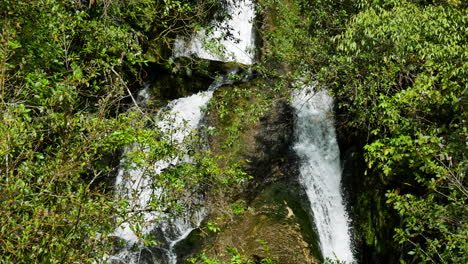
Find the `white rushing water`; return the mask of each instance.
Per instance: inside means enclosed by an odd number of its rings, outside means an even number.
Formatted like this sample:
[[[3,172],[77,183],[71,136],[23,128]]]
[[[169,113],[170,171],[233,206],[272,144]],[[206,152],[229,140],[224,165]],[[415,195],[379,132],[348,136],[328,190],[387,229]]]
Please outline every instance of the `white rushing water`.
[[[252,64],[254,59],[255,51],[253,24],[255,15],[254,6],[251,0],[227,0],[228,5],[227,8],[230,18],[220,24],[213,23],[213,30],[209,32],[205,30],[201,30],[195,33],[189,41],[183,39],[179,37],[175,40],[174,57],[189,57],[193,56],[204,59],[220,61],[234,61],[245,64]]]
[[[129,263],[140,263],[140,252],[129,250],[132,245],[139,244],[141,235],[147,235],[151,233],[156,233],[161,244],[159,250],[163,252],[165,262],[154,259],[154,263],[166,263],[173,264],[177,263],[177,256],[174,249],[177,244],[188,236],[193,229],[199,226],[206,214],[204,208],[185,212],[184,217],[171,217],[158,211],[151,211],[147,210],[152,199],[161,199],[165,195],[161,187],[155,187],[154,180],[151,179],[151,175],[159,174],[165,169],[180,162],[190,162],[190,158],[184,154],[158,161],[151,168],[142,168],[132,164],[130,169],[122,167],[119,171],[116,179],[117,199],[130,201],[130,208],[134,211],[142,211],[138,213],[143,219],[139,226],[140,237],[133,231],[134,223],[124,221],[112,234],[125,240],[128,246],[116,255],[109,258],[109,260],[122,261]],[[225,76],[214,81],[207,90],[187,97],[180,98],[170,102],[167,107],[169,112],[157,125],[173,144],[183,145],[186,138],[198,128],[203,117],[203,110],[211,99],[215,90],[222,85],[233,83],[232,75],[236,73],[237,68]],[[148,100],[146,88],[140,92],[140,100]],[[126,154],[137,146],[125,150]]]
[[[117,199],[130,201],[129,207],[144,219],[138,227],[139,235],[134,230],[135,224],[120,218],[122,222],[112,235],[116,236],[126,241],[127,245],[115,255],[107,258],[110,262],[125,263],[150,263],[173,264],[177,263],[177,256],[175,250],[175,246],[187,237],[193,229],[199,226],[207,212],[203,209],[190,209],[181,217],[172,217],[161,212],[165,208],[161,207],[157,212],[148,210],[151,199],[164,199],[164,190],[160,187],[156,187],[150,175],[157,175],[167,168],[180,162],[190,162],[190,158],[183,154],[179,156],[157,161],[153,166],[142,168],[133,164],[128,168],[121,168],[118,173],[116,181]],[[195,56],[202,59],[221,61],[234,61],[245,64],[252,64],[254,56],[254,36],[253,31],[254,7],[251,0],[228,0],[227,10],[230,18],[220,24],[213,23],[213,30],[209,32],[205,30],[199,31],[189,40],[177,38],[174,48],[174,57],[190,57]],[[233,82],[230,75],[237,72],[237,69],[222,78],[217,80],[205,91],[186,97],[177,99],[169,103],[167,107],[170,113],[156,125],[176,144],[183,146],[185,140],[192,132],[198,128],[203,117],[203,110],[213,95],[214,90],[223,85]],[[141,235],[155,234],[160,244],[156,247],[146,248],[141,242]],[[139,93],[140,102],[144,104],[149,101],[148,86]],[[214,49],[212,44],[216,39],[220,40]],[[128,153],[139,146],[135,146],[124,151]]]
[[[150,175],[158,174],[171,165],[177,164],[182,157],[177,156],[163,160],[157,161],[152,168],[141,168],[135,165],[130,169],[120,169],[117,174],[116,185],[118,192],[118,199],[122,200],[126,199],[130,200],[130,206],[134,211],[139,210],[145,210],[148,206],[152,198],[157,199],[161,198],[162,192],[160,188],[154,188],[151,179]],[[205,91],[188,97],[180,98],[171,102],[168,106],[170,113],[156,125],[167,135],[170,135],[170,140],[175,144],[182,144],[183,140],[194,130],[196,129],[202,117],[202,109],[212,97],[213,91]],[[130,228],[130,223],[124,223],[113,233],[132,244],[138,241],[138,238]],[[143,235],[149,233],[153,228],[153,222],[158,220],[162,215],[155,212],[141,212],[148,226],[142,226]],[[152,170],[150,174],[147,170]],[[130,148],[127,152],[131,151]]]
[[[296,141],[294,148],[301,161],[300,168],[300,180],[305,189],[311,205],[320,241],[320,246],[324,258],[349,262],[353,262],[354,260],[351,248],[351,243],[348,219],[341,193],[341,171],[339,149],[337,142],[332,114],[333,98],[325,91],[315,92],[311,87],[305,87],[297,93],[293,101],[293,106],[297,114],[296,127]]]

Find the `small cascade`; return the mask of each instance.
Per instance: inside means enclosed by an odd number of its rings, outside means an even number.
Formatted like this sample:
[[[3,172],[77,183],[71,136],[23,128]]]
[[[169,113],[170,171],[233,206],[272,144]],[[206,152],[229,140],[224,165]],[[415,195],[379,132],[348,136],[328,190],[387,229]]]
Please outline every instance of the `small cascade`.
[[[142,168],[134,165],[129,169],[119,169],[116,181],[117,199],[130,202],[130,207],[142,217],[143,223],[138,228],[140,234],[138,236],[132,229],[132,223],[125,221],[116,229],[112,235],[123,239],[127,245],[116,254],[106,259],[112,263],[144,263],[173,264],[177,263],[176,245],[187,237],[193,230],[199,226],[207,213],[205,209],[188,209],[183,215],[175,217],[161,212],[165,209],[154,211],[148,211],[149,204],[152,199],[164,199],[164,192],[162,188],[155,187],[148,175],[148,169],[153,175],[160,173],[170,166],[183,162],[191,162],[190,157],[182,155],[158,161],[151,168]],[[251,0],[228,0],[227,8],[229,19],[217,25],[213,22],[213,31],[202,30],[198,32],[189,40],[177,38],[174,47],[174,57],[190,57],[195,56],[202,59],[221,61],[234,61],[245,64],[252,64],[254,56],[254,36],[253,31],[254,7]],[[183,147],[184,141],[191,133],[199,127],[203,117],[203,110],[213,96],[213,92],[220,86],[234,82],[232,75],[236,73],[237,68],[222,78],[215,80],[207,90],[187,97],[177,99],[169,103],[167,107],[169,113],[156,125],[162,132],[169,137],[172,142]],[[156,246],[144,246],[140,240],[141,235],[149,235],[154,235],[160,243]],[[137,96],[139,101],[142,105],[149,101],[148,87],[144,87]],[[206,43],[214,43],[216,39],[220,40],[216,45],[216,51],[207,47]],[[193,197],[196,203],[202,205],[203,197]],[[133,148],[128,148],[125,152],[130,152]]]
[[[161,213],[164,208],[159,211],[146,211],[151,199],[163,199],[164,193],[161,188],[155,188],[146,170],[152,170],[152,174],[159,174],[165,169],[180,162],[190,162],[190,158],[186,156],[176,156],[168,159],[157,161],[152,168],[139,168],[134,164],[131,169],[120,169],[116,178],[117,199],[130,201],[130,208],[138,212],[143,219],[143,224],[139,227],[141,235],[155,234],[160,245],[149,248],[139,244],[140,240],[131,227],[132,223],[124,222],[114,231],[113,235],[126,241],[127,247],[107,260],[118,263],[156,263],[173,264],[177,263],[177,256],[174,249],[177,244],[188,236],[192,230],[198,227],[206,215],[206,211],[202,208],[187,211],[183,216],[175,217]],[[187,97],[177,99],[169,103],[167,107],[170,113],[163,118],[157,125],[174,144],[183,145],[184,139],[200,126],[203,115],[203,110],[211,99],[215,90],[223,85],[234,83],[232,76],[237,72],[236,68],[228,74],[214,81],[207,90]],[[145,99],[147,93],[144,88],[139,94],[140,98]],[[199,205],[203,202],[201,197],[193,197]],[[141,258],[142,252],[149,256]],[[136,245],[139,250],[130,249]],[[126,152],[132,151],[130,147]]]
[[[294,148],[301,161],[300,168],[300,180],[305,189],[311,205],[317,230],[319,237],[321,250],[324,258],[348,262],[354,261],[351,245],[348,217],[345,208],[341,192],[341,169],[339,152],[332,115],[333,98],[324,91],[316,92],[310,87],[305,87],[296,94],[292,104],[297,114],[296,127],[296,141]]]
[[[254,6],[252,0],[227,0],[227,6],[228,14],[229,18],[218,25],[213,23],[213,31],[200,30],[188,41],[179,37],[176,39],[174,49],[174,57],[190,57],[194,56],[203,59],[219,61],[234,61],[245,64],[252,64],[254,59],[255,51],[253,24],[255,15]]]

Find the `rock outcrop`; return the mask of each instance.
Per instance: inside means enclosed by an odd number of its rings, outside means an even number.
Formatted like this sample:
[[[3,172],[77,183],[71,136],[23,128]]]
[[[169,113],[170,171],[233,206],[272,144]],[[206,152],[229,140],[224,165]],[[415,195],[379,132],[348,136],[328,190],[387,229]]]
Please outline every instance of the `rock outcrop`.
[[[217,154],[225,156],[232,161],[247,160],[243,169],[254,178],[236,191],[224,197],[213,196],[208,204],[211,213],[201,230],[193,233],[181,248],[195,248],[195,252],[182,253],[180,259],[196,256],[201,253],[211,258],[216,258],[222,261],[228,261],[231,256],[225,248],[236,248],[243,257],[255,261],[266,258],[274,259],[279,263],[317,263],[321,257],[315,232],[311,220],[307,199],[303,190],[297,180],[298,167],[297,158],[291,148],[294,137],[293,129],[294,121],[294,112],[287,102],[286,96],[275,95],[269,100],[267,109],[256,122],[251,122],[253,113],[248,111],[235,110],[259,102],[259,93],[272,93],[263,85],[267,84],[262,80],[254,80],[249,82],[220,88],[215,94],[213,102],[223,102],[230,110],[228,116],[221,117],[220,111],[214,105],[206,118],[207,125],[215,127],[219,132],[214,136],[209,136],[211,150]],[[238,128],[237,142],[227,148],[224,143],[228,136],[225,130],[230,125]],[[237,89],[247,91],[243,96],[225,95]],[[212,233],[206,226],[207,222],[220,228]],[[235,210],[240,201],[243,208]],[[235,115],[242,115],[241,119]]]

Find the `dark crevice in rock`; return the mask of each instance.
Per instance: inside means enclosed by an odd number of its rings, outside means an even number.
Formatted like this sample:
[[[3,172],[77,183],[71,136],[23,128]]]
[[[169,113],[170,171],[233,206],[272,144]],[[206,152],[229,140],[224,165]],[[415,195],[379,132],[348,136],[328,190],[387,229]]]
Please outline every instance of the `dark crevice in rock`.
[[[343,189],[346,204],[352,223],[353,244],[356,258],[359,264],[374,264],[397,263],[399,258],[397,246],[393,240],[393,230],[398,224],[398,218],[393,209],[388,206],[385,195],[386,191],[390,186],[381,181],[380,177],[368,171],[364,158],[364,152],[363,147],[366,143],[366,135],[358,135],[353,131],[346,131],[346,128],[339,126],[340,122],[340,114],[338,110],[337,119],[337,135],[343,162],[343,175],[342,179]]]
[[[257,124],[248,127],[242,131],[241,147],[234,155],[236,160],[246,159],[250,161],[244,166],[244,170],[254,178],[241,191],[226,199],[233,201],[241,199],[246,201],[246,206],[253,208],[240,215],[232,215],[230,220],[224,218],[220,233],[215,234],[204,231],[196,230],[184,241],[179,244],[179,259],[182,260],[204,252],[210,257],[216,257],[224,261],[228,261],[225,250],[226,246],[237,247],[243,255],[252,259],[266,257],[257,239],[265,240],[271,250],[271,255],[279,257],[279,263],[317,263],[321,258],[316,232],[312,224],[312,215],[307,197],[304,190],[297,179],[299,170],[298,159],[292,147],[294,143],[294,111],[285,98],[275,98],[272,103],[270,110],[266,112]],[[210,113],[206,119],[207,125],[217,126],[219,121],[216,113]],[[217,221],[218,216],[227,217],[216,211],[221,208],[211,208],[212,214],[206,221]],[[212,150],[221,152],[219,139],[210,138]],[[250,103],[247,98],[241,98],[239,104]],[[259,85],[258,80],[245,85]],[[234,86],[225,86],[223,89],[234,89]],[[258,89],[256,86],[249,89]]]

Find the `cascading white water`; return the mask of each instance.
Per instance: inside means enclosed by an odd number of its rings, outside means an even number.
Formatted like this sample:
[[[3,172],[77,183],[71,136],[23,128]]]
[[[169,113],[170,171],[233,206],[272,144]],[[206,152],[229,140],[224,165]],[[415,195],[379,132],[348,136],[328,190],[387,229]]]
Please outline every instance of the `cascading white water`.
[[[341,193],[341,173],[340,158],[332,114],[333,98],[324,91],[316,92],[310,87],[306,87],[298,91],[293,100],[293,106],[297,114],[296,127],[296,141],[294,148],[301,161],[300,166],[300,180],[305,189],[311,205],[317,230],[319,237],[321,250],[324,258],[349,262],[354,262],[352,251],[348,219]]]
[[[253,24],[255,15],[254,6],[252,0],[227,0],[227,8],[230,19],[224,21],[219,25],[213,24],[213,31],[209,32],[202,30],[198,32],[188,41],[178,37],[175,42],[174,53],[174,57],[188,57],[195,56],[204,59],[220,61],[234,61],[245,64],[252,64],[254,57],[254,37]]]
[[[177,263],[177,256],[173,249],[177,244],[188,236],[193,229],[199,226],[206,213],[204,209],[199,209],[192,212],[186,212],[184,217],[174,217],[170,218],[158,211],[147,211],[151,199],[160,199],[164,194],[162,188],[155,188],[150,175],[145,170],[152,170],[153,175],[161,173],[165,169],[180,162],[191,162],[189,157],[183,155],[170,158],[156,162],[152,168],[140,168],[133,164],[131,169],[120,169],[116,178],[117,199],[130,201],[130,207],[134,211],[138,211],[143,220],[139,222],[140,237],[132,229],[132,223],[124,222],[114,231],[113,235],[124,239],[128,246],[116,255],[109,258],[110,261],[125,261],[129,263],[138,263],[140,259],[140,253],[128,249],[139,241],[141,235],[146,235],[152,232],[158,233],[160,241],[165,243],[158,248],[165,253],[164,263],[173,264]],[[184,139],[197,129],[203,117],[203,110],[212,97],[215,90],[222,85],[233,83],[232,75],[236,73],[237,68],[222,78],[215,80],[207,90],[187,97],[177,99],[169,103],[167,107],[171,111],[157,125],[161,130],[174,144],[183,145]],[[144,91],[139,94],[146,94]],[[128,148],[127,152],[132,150]]]
[[[127,242],[127,247],[123,249],[117,254],[108,258],[112,262],[140,263],[143,248],[140,243],[140,236],[156,232],[159,240],[164,244],[157,248],[163,256],[150,256],[152,263],[162,263],[173,264],[177,263],[177,257],[174,248],[177,244],[188,236],[193,229],[200,225],[206,213],[203,209],[186,212],[185,217],[169,217],[159,212],[153,211],[146,211],[151,200],[164,197],[164,191],[160,188],[155,188],[147,172],[149,169],[153,174],[158,174],[170,166],[182,162],[190,162],[190,158],[184,155],[156,162],[152,168],[141,168],[133,165],[130,169],[123,169],[119,170],[116,181],[117,199],[130,201],[130,208],[139,212],[143,219],[143,225],[139,227],[139,236],[132,229],[132,223],[125,221],[112,234],[123,239]],[[174,52],[174,57],[187,57],[196,56],[203,59],[222,61],[234,61],[245,64],[252,64],[254,56],[254,43],[253,30],[254,8],[251,0],[228,0],[227,9],[230,19],[214,27],[212,32],[202,31],[198,32],[188,41],[179,38],[175,41]],[[165,134],[169,135],[174,143],[183,145],[184,139],[199,126],[203,116],[202,110],[212,97],[214,90],[222,85],[234,82],[230,77],[231,73],[221,79],[214,82],[207,91],[172,101],[168,106],[170,113],[169,118],[164,119],[157,125]],[[217,39],[223,39],[215,46],[222,49],[216,52],[204,45]],[[148,89],[147,87],[138,94],[142,101],[148,101]],[[135,245],[139,245],[140,251],[138,252],[130,248]],[[127,152],[132,150],[127,148]]]
[[[182,157],[171,157],[170,159],[157,161],[152,168],[141,168],[134,166],[129,170],[120,169],[117,175],[116,181],[116,185],[118,192],[119,200],[125,199],[130,201],[130,207],[134,210],[146,210],[151,199],[158,199],[162,194],[161,189],[157,188],[153,188],[149,175],[145,172],[151,169],[153,174],[158,174],[171,165],[175,165]],[[168,106],[170,113],[161,121],[157,125],[165,134],[171,136],[171,141],[175,144],[182,144],[183,140],[197,127],[202,117],[202,109],[212,97],[213,91],[207,91],[172,101]],[[130,228],[129,223],[124,223],[113,233],[131,243],[137,242],[138,238]],[[162,216],[154,212],[141,212],[148,226],[142,226],[143,235],[149,233],[153,228],[151,223]]]

